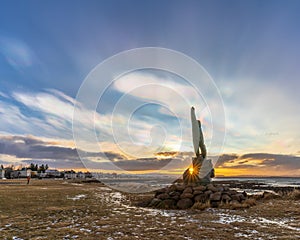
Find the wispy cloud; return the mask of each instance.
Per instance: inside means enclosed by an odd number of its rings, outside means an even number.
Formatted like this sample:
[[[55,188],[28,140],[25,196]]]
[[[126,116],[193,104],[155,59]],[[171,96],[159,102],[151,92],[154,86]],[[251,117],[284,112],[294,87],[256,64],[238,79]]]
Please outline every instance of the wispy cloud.
[[[181,135],[182,146],[184,151],[191,150],[190,144],[192,136],[191,137],[190,120],[190,110],[191,106],[195,106],[197,111],[197,117],[202,120],[207,147],[210,148],[210,144],[213,133],[217,135],[217,126],[213,129],[210,109],[206,102],[212,99],[204,99],[199,90],[208,89],[204,86],[197,88],[190,83],[178,76],[173,75],[169,73],[150,71],[137,71],[125,75],[116,80],[113,85],[113,88],[123,94],[122,99],[125,103],[129,103],[124,99],[131,99],[134,97],[139,100],[136,104],[141,102],[152,103],[156,103],[159,107],[158,113],[162,120],[166,122],[171,121],[162,115],[168,115],[178,120],[181,133],[177,133],[177,136]],[[127,107],[120,103],[117,107],[120,109]],[[170,127],[174,129],[174,124]]]
[[[92,146],[85,149],[77,148],[72,135],[72,122],[75,99],[56,90],[47,90],[42,92],[15,92],[0,99],[0,132],[0,146],[1,162],[5,164],[10,163],[27,163],[31,161],[40,161],[59,168],[72,167],[72,161],[77,168],[83,167],[77,153],[84,153],[85,161],[94,166],[104,159],[104,153],[107,160],[119,167],[130,171],[157,170],[171,162],[174,164],[170,172],[185,168],[190,162],[193,154],[176,146],[182,140],[169,123],[161,119],[155,120],[150,114],[152,110],[138,117],[132,116],[130,125],[128,122],[128,115],[117,113],[112,116],[108,113],[101,114],[90,109],[80,106],[81,113],[78,121],[84,132],[95,133],[99,134],[98,143],[84,143]],[[252,130],[249,119],[245,120],[246,125],[244,129],[236,113],[232,112],[236,119],[232,119],[227,148],[238,149],[244,145],[244,149],[251,149],[248,154],[238,152],[238,154],[225,154],[220,156],[216,166],[219,169],[228,170],[227,175],[235,171],[244,171],[236,174],[255,173],[275,174],[294,175],[299,174],[300,160],[297,154],[298,149],[293,152],[284,154],[257,153],[256,149],[262,149],[263,143],[268,143],[264,138],[275,138],[283,144],[294,144],[293,136],[282,138],[282,136],[288,136],[289,130],[283,130],[275,134],[265,134],[269,132],[277,132],[275,126],[279,126],[278,119],[269,125],[275,128],[264,129],[263,135],[258,135],[257,129]],[[261,129],[269,123],[262,118],[256,126]],[[283,121],[294,122],[293,117],[287,116]],[[167,136],[161,127],[170,128]],[[191,140],[186,136],[186,144],[191,146]],[[260,105],[256,110],[258,114],[263,110]],[[266,151],[272,146],[276,146],[276,141],[273,141],[270,147]],[[246,111],[245,115],[250,118],[251,114]],[[108,169],[112,165],[103,163]],[[155,115],[158,110],[154,108]],[[191,131],[187,125],[186,130]],[[245,102],[251,99],[244,99]],[[162,114],[167,114],[164,110]]]
[[[121,77],[114,82],[113,86],[116,90],[121,92],[126,96],[133,96],[147,102],[155,102],[161,105],[160,112],[178,118],[189,119],[190,109],[191,106],[197,106],[199,115],[202,121],[209,121],[209,112],[206,111],[207,107],[205,102],[202,98],[201,93],[197,91],[197,89],[183,79],[178,76],[169,75],[165,73],[146,72],[132,72]]]
[[[0,97],[5,98],[9,98],[9,96],[3,92],[0,91]]]
[[[295,155],[280,154],[260,153],[250,153],[241,155],[233,154],[225,154],[220,156],[218,161],[216,167],[220,169],[228,169],[225,171],[229,176],[230,173],[235,175],[239,173],[242,175],[257,175],[264,176],[262,175],[287,176],[300,176],[300,157]],[[241,172],[238,170],[244,170]]]
[[[0,37],[0,52],[5,58],[8,63],[15,69],[19,71],[23,71],[25,68],[30,67],[35,64],[39,64],[40,62],[36,55],[30,47],[23,41],[19,39],[12,38],[1,36]]]
[[[225,146],[225,152],[237,152],[241,154],[244,152],[269,152],[289,154],[294,154],[298,150],[297,147],[300,144],[298,134],[300,130],[299,123],[300,115],[297,104],[295,104],[295,96],[284,91],[280,85],[267,83],[261,79],[247,79],[239,81],[228,79],[219,85],[222,93],[225,105],[227,136]]]
[[[85,164],[91,170],[96,169],[106,171],[114,171],[118,168],[122,172],[128,171],[132,173],[139,171],[159,171],[164,168],[164,173],[182,173],[187,166],[190,165],[193,154],[192,152],[162,152],[157,154],[157,157],[147,158],[128,159],[127,156],[112,151],[102,152],[84,152],[85,163],[81,162],[76,149],[58,140],[38,138],[31,136],[0,136],[0,163],[3,164],[25,165],[31,162],[42,163],[46,163],[51,167],[63,169],[72,168],[83,169]],[[250,153],[241,155],[233,154],[226,154],[219,156],[219,160],[215,166],[217,173],[229,176],[236,175],[252,175],[261,176],[265,175],[284,176],[300,176],[300,156],[291,155],[262,153]],[[105,154],[107,160],[103,162],[103,154]],[[171,163],[171,167],[167,166]]]

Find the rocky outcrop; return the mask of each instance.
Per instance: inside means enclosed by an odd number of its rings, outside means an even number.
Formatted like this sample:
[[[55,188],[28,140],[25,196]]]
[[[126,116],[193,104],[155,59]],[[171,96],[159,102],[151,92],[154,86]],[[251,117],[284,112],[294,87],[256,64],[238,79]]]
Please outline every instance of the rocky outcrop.
[[[246,201],[248,197],[246,192],[241,193],[231,189],[229,187],[217,184],[197,185],[186,184],[180,183],[175,183],[168,187],[160,189],[156,191],[154,197],[148,205],[148,207],[158,208],[163,209],[186,209],[191,208],[196,205],[203,204],[209,207],[217,207],[226,205],[242,204]]]

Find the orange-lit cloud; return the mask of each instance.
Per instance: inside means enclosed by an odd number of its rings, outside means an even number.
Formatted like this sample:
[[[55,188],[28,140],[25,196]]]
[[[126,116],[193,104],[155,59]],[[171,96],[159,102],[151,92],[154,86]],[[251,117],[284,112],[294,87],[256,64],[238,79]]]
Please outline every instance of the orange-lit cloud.
[[[51,167],[62,169],[84,169],[84,166],[79,157],[72,141],[47,138],[41,138],[34,136],[22,136],[0,135],[0,164],[12,164],[16,165],[21,164],[25,165],[31,162],[35,162],[39,164],[46,163]],[[91,169],[96,169],[100,162],[103,169],[97,168],[105,172],[109,172],[118,169],[119,173],[147,173],[155,171],[168,174],[181,174],[191,164],[193,152],[180,152],[172,151],[158,152],[151,157],[145,158],[130,158],[111,147],[111,151],[101,152],[85,152],[85,158]],[[292,155],[282,154],[258,153],[240,154],[224,154],[218,157],[212,157],[212,159],[219,158],[215,166],[216,176],[300,176],[300,156],[297,154]],[[118,167],[112,169],[111,166]]]

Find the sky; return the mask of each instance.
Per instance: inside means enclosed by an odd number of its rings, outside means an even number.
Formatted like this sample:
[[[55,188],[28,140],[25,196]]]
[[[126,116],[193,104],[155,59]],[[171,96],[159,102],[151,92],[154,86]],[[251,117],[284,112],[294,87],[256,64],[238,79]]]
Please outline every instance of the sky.
[[[31,162],[46,163],[52,168],[65,169],[82,169],[86,166],[97,168],[105,153],[106,159],[100,167],[105,171],[110,171],[111,163],[131,173],[153,171],[166,167],[165,172],[180,173],[187,167],[193,154],[190,125],[188,115],[192,104],[196,107],[197,117],[201,119],[209,156],[216,161],[216,172],[218,176],[300,176],[300,113],[299,108],[300,96],[298,92],[300,88],[300,36],[299,1],[232,1],[105,1],[39,1],[3,0],[0,9],[0,163],[6,165],[25,165]],[[176,74],[156,69],[146,69],[125,74],[114,81],[105,91],[96,110],[82,105],[78,122],[83,133],[96,133],[99,147],[83,138],[86,149],[80,148],[73,138],[72,126],[74,106],[78,103],[76,96],[85,78],[99,63],[120,52],[141,47],[157,47],[175,50],[192,58],[202,65],[212,78],[222,98],[225,115],[225,119],[212,119],[210,106],[206,102],[212,94],[202,85],[196,86],[205,92],[207,99],[202,99],[189,82]],[[215,152],[211,140],[216,131],[224,131],[225,140],[220,151]],[[212,121],[221,122],[226,126],[223,130],[212,127]],[[99,83],[100,89],[105,82],[100,76]],[[82,163],[78,153],[86,159]],[[188,100],[184,104],[181,96]],[[92,125],[89,119],[96,120]],[[175,163],[168,168],[170,162]]]

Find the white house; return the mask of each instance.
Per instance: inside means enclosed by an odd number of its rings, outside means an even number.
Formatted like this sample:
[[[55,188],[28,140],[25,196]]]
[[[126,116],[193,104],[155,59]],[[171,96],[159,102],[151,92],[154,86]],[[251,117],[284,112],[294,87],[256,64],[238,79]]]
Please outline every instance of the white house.
[[[61,177],[61,175],[60,171],[59,171],[55,169],[48,169],[45,171],[46,177]]]
[[[0,169],[0,179],[5,179],[5,169]]]

